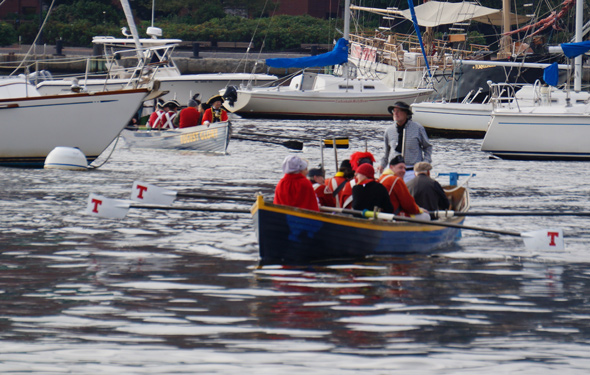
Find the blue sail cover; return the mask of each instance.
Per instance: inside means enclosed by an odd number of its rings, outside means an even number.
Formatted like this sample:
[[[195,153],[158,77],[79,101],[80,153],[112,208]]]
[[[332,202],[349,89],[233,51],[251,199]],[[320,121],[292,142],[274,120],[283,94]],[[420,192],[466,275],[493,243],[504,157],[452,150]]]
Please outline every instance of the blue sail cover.
[[[590,41],[583,41],[585,42],[571,43],[562,43],[561,46],[564,53],[568,58],[573,58],[583,54],[589,51],[590,49]]]
[[[276,58],[266,59],[266,64],[271,67],[278,68],[298,68],[319,67],[342,64],[348,61],[348,39],[340,38],[332,51],[314,56],[295,58]]]
[[[557,86],[558,84],[559,72],[558,64],[559,63],[555,62],[554,63],[544,69],[543,78],[544,81],[549,85],[553,86]]]

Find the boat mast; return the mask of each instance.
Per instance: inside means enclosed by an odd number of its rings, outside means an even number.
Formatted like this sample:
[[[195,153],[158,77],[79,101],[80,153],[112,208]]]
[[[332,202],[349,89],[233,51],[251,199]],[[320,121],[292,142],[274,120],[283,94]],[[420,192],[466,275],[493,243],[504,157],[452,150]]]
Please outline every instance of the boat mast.
[[[512,39],[510,36],[505,34],[510,33],[510,0],[503,0],[502,14],[503,18],[502,31],[503,35],[500,41],[500,50],[498,54],[498,58],[501,59],[509,58],[511,54],[510,50]]]
[[[124,11],[129,28],[133,37],[134,42],[136,46],[136,50],[137,56],[139,61],[142,61],[144,57],[143,56],[142,49],[137,30],[132,14],[130,6],[128,0],[121,0],[121,4]]]
[[[576,4],[575,29],[575,38],[574,42],[578,43],[582,42],[583,22],[583,8],[584,2],[581,0],[576,0]],[[582,54],[574,58],[574,92],[581,92],[582,66]]]

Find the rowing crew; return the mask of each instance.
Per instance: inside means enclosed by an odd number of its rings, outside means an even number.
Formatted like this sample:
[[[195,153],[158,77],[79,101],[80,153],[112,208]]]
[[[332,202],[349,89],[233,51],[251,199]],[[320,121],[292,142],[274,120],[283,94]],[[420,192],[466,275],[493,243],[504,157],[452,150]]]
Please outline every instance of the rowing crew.
[[[275,190],[274,203],[318,211],[323,206],[361,210],[379,210],[384,212],[426,220],[430,219],[429,211],[450,208],[449,200],[440,184],[430,177],[431,164],[427,162],[416,163],[414,167],[415,178],[409,181],[409,188],[403,180],[406,170],[404,158],[399,155],[390,160],[389,166],[379,178],[375,179],[375,170],[372,164],[375,160],[370,152],[358,152],[351,155],[350,161],[346,160],[341,163],[338,173],[332,178],[325,180],[325,172],[321,169],[311,169],[308,173],[308,162],[295,155],[290,155],[285,158],[282,168],[285,175],[279,182]]]
[[[171,100],[159,105],[159,109],[152,113],[148,121],[149,127],[155,129],[163,129],[186,128],[201,125],[207,126],[211,123],[228,121],[228,114],[221,106],[224,100],[219,94],[209,99],[205,106],[196,98],[189,100],[187,107],[178,112],[180,105],[177,100]]]

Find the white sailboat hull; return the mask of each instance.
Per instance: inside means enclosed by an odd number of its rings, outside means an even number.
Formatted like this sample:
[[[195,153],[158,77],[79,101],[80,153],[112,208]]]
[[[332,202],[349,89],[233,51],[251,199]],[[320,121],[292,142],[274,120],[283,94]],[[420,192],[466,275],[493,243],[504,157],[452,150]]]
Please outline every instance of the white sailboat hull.
[[[290,86],[244,88],[236,90],[237,98],[235,102],[225,101],[224,108],[243,117],[289,118],[335,118],[358,119],[390,119],[391,115],[386,109],[397,101],[403,101],[409,103],[425,101],[433,91],[429,89],[396,89],[386,88],[382,82],[377,80],[347,80],[342,78],[325,75],[318,75],[315,79],[315,86],[307,90],[299,90],[299,85],[303,86],[300,80],[293,79]]]
[[[87,94],[78,94],[54,96],[42,96],[7,98],[0,99],[0,165],[36,167],[42,166],[47,155],[57,146],[78,147],[91,162],[100,155],[119,134],[140,106],[148,93],[148,89],[138,89]]]
[[[464,103],[420,102],[412,105],[413,120],[421,124],[432,133],[460,135],[470,135],[480,137],[484,136],[491,118],[492,104]]]
[[[213,96],[218,94],[220,90],[230,85],[238,85],[250,82],[251,85],[263,85],[274,81],[278,78],[272,75],[260,74],[238,73],[221,73],[217,74],[193,74],[173,76],[167,76],[157,77],[156,80],[160,82],[159,90],[169,92],[161,97],[164,101],[176,99],[181,105],[186,106],[189,99],[196,94],[200,94],[201,101],[206,101]],[[123,89],[129,85],[129,79],[97,79],[79,80],[78,84],[83,87],[88,91],[101,91],[105,90],[110,91]],[[72,80],[54,80],[40,82],[37,86],[38,91],[43,95],[58,95],[71,92]],[[139,84],[139,87],[147,86]]]
[[[528,108],[520,111],[514,110],[500,110],[493,112],[489,127],[482,144],[481,150],[503,158],[527,160],[531,159],[550,160],[590,160],[590,114],[588,105],[575,105],[571,107],[560,106]]]

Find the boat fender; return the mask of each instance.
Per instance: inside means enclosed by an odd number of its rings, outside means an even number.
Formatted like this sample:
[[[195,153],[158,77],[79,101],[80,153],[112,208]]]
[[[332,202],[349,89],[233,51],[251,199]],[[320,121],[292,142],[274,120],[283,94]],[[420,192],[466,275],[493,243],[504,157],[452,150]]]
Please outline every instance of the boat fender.
[[[79,148],[73,147],[67,147],[57,146],[47,156],[45,160],[44,167],[46,169],[78,170],[88,170],[88,164],[87,159],[83,152]]]

